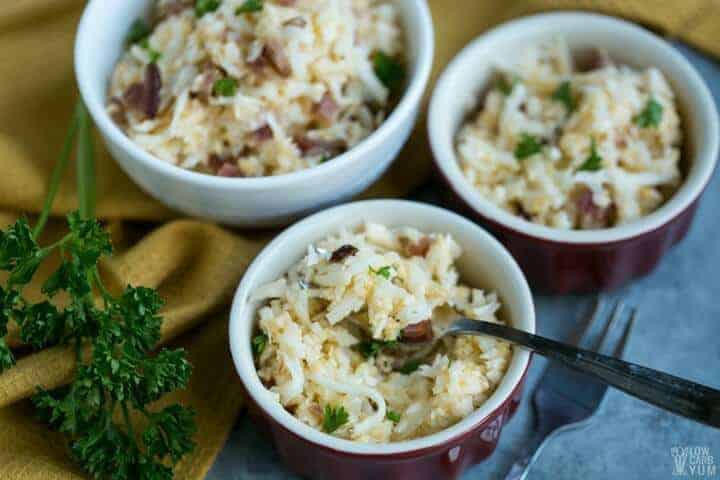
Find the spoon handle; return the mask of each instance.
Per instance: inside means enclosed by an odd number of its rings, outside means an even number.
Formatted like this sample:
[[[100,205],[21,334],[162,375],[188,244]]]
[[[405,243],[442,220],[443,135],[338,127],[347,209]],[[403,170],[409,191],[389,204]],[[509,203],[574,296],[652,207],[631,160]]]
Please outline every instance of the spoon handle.
[[[688,380],[602,354],[577,348],[573,346],[506,326],[477,320],[461,319],[454,323],[449,334],[455,335],[462,334],[487,335],[503,339],[528,348],[544,356],[557,361],[573,369],[590,375],[628,394],[669,411],[720,429],[720,391]]]

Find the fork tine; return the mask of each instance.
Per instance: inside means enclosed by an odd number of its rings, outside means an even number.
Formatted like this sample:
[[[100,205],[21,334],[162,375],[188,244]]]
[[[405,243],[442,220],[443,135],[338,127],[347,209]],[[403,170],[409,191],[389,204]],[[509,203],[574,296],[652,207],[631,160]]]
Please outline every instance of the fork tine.
[[[631,308],[630,314],[630,318],[625,327],[623,336],[616,349],[615,350],[614,355],[619,358],[624,358],[626,352],[630,337],[631,337],[636,324],[636,321],[638,313],[638,308]]]
[[[617,342],[622,343],[622,339],[618,339],[615,333],[618,324],[623,317],[625,306],[623,302],[617,301],[614,305],[609,323],[606,326],[601,336],[600,344],[596,350],[600,354],[609,354],[616,349],[612,346]]]
[[[596,299],[590,318],[583,330],[577,344],[578,348],[592,349],[594,325],[597,323],[598,319],[602,317],[602,313],[605,308],[606,301],[603,297],[599,296]]]

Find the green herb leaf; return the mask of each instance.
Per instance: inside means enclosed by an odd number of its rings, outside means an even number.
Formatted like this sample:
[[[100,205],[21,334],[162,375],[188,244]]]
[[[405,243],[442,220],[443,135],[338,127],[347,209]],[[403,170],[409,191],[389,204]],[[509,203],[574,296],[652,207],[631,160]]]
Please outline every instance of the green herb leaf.
[[[238,85],[237,80],[231,77],[228,77],[216,80],[213,86],[213,94],[216,96],[231,97],[236,95]]]
[[[196,0],[195,5],[195,12],[197,17],[199,18],[203,16],[207,13],[211,13],[216,11],[221,5],[221,0]]]
[[[59,312],[55,306],[46,301],[40,303],[28,306],[16,319],[21,327],[21,338],[24,342],[33,346],[34,348],[39,349],[60,343],[63,337],[65,330],[65,318],[63,314]]]
[[[539,140],[535,137],[527,133],[523,133],[520,141],[517,145],[515,149],[514,154],[517,159],[525,159],[531,156],[541,152],[542,146]]]
[[[405,80],[406,73],[404,67],[396,60],[381,51],[377,51],[373,55],[372,59],[375,73],[380,80],[393,94],[397,94],[401,89]]]
[[[398,369],[399,372],[403,374],[408,375],[416,371],[420,366],[422,364],[418,361],[410,361],[408,362]]]
[[[238,15],[246,13],[251,13],[261,11],[263,7],[263,0],[246,0],[242,5],[237,8],[235,13]]]
[[[663,106],[653,98],[650,98],[641,112],[634,117],[633,121],[642,128],[658,127],[662,119],[663,111]]]
[[[15,364],[15,360],[13,355],[11,351],[7,345],[4,339],[0,337],[0,373],[7,369],[11,367]]]
[[[196,430],[194,419],[195,412],[191,409],[176,405],[172,405],[160,411],[150,415],[150,424],[143,434],[143,440],[147,447],[148,455],[160,458],[170,457],[173,461],[177,462],[186,454],[193,450],[195,444],[192,437]]]
[[[398,423],[399,422],[401,418],[401,414],[392,410],[388,410],[386,414],[386,418],[394,423]]]
[[[568,112],[574,111],[576,106],[575,103],[571,88],[571,81],[563,81],[555,91],[552,96],[553,100],[559,101],[564,104]]]
[[[335,407],[328,405],[326,405],[324,410],[323,431],[327,433],[332,433],[335,431],[348,421],[349,415],[343,406]]]
[[[603,159],[597,152],[595,139],[591,137],[591,150],[589,155],[585,161],[578,169],[578,171],[597,171],[602,169],[602,163]]]
[[[266,347],[269,339],[267,335],[263,333],[256,336],[252,339],[252,349],[255,356],[258,357],[262,354]]]
[[[19,261],[36,255],[39,249],[26,218],[23,217],[17,220],[14,224],[1,234],[0,239],[0,269],[10,271],[14,269]]]
[[[362,354],[365,359],[372,357],[376,355],[381,351],[386,348],[392,348],[397,346],[398,342],[394,340],[388,341],[378,340],[374,340],[365,341],[358,343],[353,347]]]
[[[127,35],[127,44],[134,44],[139,43],[146,39],[150,36],[152,32],[150,28],[145,21],[141,19],[137,19],[131,26],[129,31]]]
[[[378,270],[374,270],[371,266],[369,268],[370,273],[384,277],[386,279],[390,279],[392,275],[392,267],[388,265],[389,266],[384,266],[380,268]]]

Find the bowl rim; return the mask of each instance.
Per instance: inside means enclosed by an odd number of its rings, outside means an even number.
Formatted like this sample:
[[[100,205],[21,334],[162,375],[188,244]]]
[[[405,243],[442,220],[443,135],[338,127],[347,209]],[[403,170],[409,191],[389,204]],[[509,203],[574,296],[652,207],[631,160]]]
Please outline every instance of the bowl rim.
[[[705,82],[692,64],[669,43],[634,23],[606,15],[579,11],[565,11],[537,14],[519,18],[500,25],[478,36],[463,48],[451,61],[441,74],[432,92],[427,122],[428,134],[435,164],[451,189],[479,216],[527,238],[567,245],[598,245],[616,243],[632,239],[660,229],[688,209],[701,195],[711,178],[717,163],[720,142],[718,114],[714,100]],[[706,125],[707,137],[703,145],[695,145],[692,169],[698,172],[684,178],[679,190],[656,211],[631,222],[611,228],[592,230],[563,230],[531,222],[508,212],[484,198],[466,179],[459,168],[455,148],[456,131],[452,133],[450,146],[438,139],[447,127],[445,99],[450,93],[447,85],[454,76],[465,70],[469,60],[488,43],[518,36],[520,31],[529,36],[536,34],[533,29],[549,22],[555,23],[560,34],[564,25],[591,23],[603,27],[608,36],[622,35],[626,37],[642,40],[645,48],[650,47],[666,58],[667,64],[673,64],[678,70],[678,79],[687,83],[692,102],[700,107],[693,115],[698,124]]]
[[[313,167],[276,176],[232,178],[206,174],[183,168],[164,161],[144,150],[127,136],[111,119],[105,108],[105,104],[90,93],[94,91],[93,80],[99,74],[84,57],[83,52],[91,43],[94,21],[104,15],[103,11],[107,0],[90,0],[83,12],[77,31],[74,50],[74,67],[80,94],[97,127],[109,141],[127,153],[129,157],[160,174],[203,188],[265,190],[301,186],[314,179],[339,173],[354,163],[363,161],[380,145],[388,141],[413,113],[421,102],[431,74],[434,56],[435,38],[431,14],[426,1],[413,2],[411,6],[418,11],[418,29],[415,36],[411,37],[410,32],[405,29],[406,41],[416,43],[418,53],[415,70],[399,102],[378,128],[358,144],[329,162]]]
[[[515,347],[507,370],[500,384],[489,398],[471,414],[452,426],[434,434],[406,441],[374,444],[358,442],[339,438],[314,429],[297,419],[274,400],[258,378],[250,349],[250,337],[242,334],[243,320],[251,290],[256,287],[255,278],[264,267],[266,260],[278,254],[278,250],[285,244],[294,242],[294,238],[315,231],[330,233],[338,228],[337,219],[341,217],[351,219],[361,214],[372,216],[371,212],[392,209],[408,212],[408,218],[413,218],[412,213],[442,217],[442,221],[472,231],[474,242],[482,243],[507,266],[509,279],[518,292],[523,303],[527,331],[535,332],[535,312],[533,298],[526,279],[513,257],[498,241],[480,226],[453,212],[427,204],[404,200],[366,200],[338,206],[310,216],[287,229],[266,246],[248,267],[234,296],[229,323],[229,342],[233,361],[245,390],[264,415],[295,435],[318,446],[346,454],[380,458],[392,455],[420,455],[427,450],[436,448],[464,437],[483,425],[507,403],[524,379],[530,362],[530,352]]]

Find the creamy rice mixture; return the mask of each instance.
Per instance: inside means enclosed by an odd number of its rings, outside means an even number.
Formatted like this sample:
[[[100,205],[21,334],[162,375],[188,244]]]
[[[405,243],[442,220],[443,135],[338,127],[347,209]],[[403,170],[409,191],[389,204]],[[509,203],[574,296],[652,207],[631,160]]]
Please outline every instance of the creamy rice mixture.
[[[672,195],[682,180],[679,165],[682,138],[680,120],[673,92],[661,72],[655,68],[639,70],[616,64],[601,50],[583,58],[573,58],[566,43],[560,38],[550,42],[532,46],[501,66],[496,83],[483,98],[479,113],[463,126],[457,137],[457,150],[461,167],[466,177],[484,197],[501,207],[530,221],[563,229],[587,229],[612,227],[651,213]]]
[[[343,438],[364,442],[392,442],[424,436],[451,426],[474,411],[492,394],[506,371],[512,352],[510,345],[492,338],[467,336],[443,340],[422,364],[409,362],[402,355],[402,344],[429,340],[459,316],[501,323],[497,315],[500,303],[496,295],[461,284],[454,265],[462,251],[450,235],[436,233],[425,234],[411,228],[390,229],[382,225],[369,223],[356,231],[343,231],[309,247],[306,256],[282,278],[258,289],[252,299],[261,302],[258,314],[258,331],[252,342],[259,376],[265,385],[288,411],[310,426]]]
[[[111,77],[108,111],[133,141],[160,159],[185,168],[228,177],[278,175],[319,165],[359,143],[383,122],[402,88],[405,76],[402,57],[404,41],[397,9],[389,0],[157,0],[149,23],[136,21],[128,35],[128,48]]]

